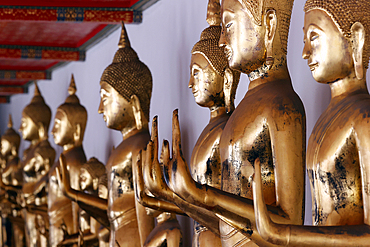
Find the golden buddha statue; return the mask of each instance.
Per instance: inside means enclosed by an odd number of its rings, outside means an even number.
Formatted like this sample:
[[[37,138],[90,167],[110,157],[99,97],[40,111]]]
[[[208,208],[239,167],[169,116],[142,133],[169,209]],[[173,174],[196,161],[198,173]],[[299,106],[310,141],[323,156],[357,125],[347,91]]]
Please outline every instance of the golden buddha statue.
[[[24,221],[21,216],[21,209],[17,203],[17,198],[22,185],[22,169],[18,155],[18,151],[20,144],[20,136],[13,128],[13,124],[11,115],[9,115],[8,129],[5,132],[1,137],[1,155],[4,162],[1,168],[2,172],[0,182],[0,187],[2,192],[0,206],[1,216],[1,226],[11,223],[9,227],[1,229],[0,233],[2,246],[8,246],[23,247],[25,243]]]
[[[259,156],[263,170],[263,194],[273,219],[279,222],[301,225],[303,221],[305,166],[305,112],[301,101],[293,89],[287,67],[286,57],[287,39],[293,0],[275,1],[223,0],[221,5],[223,30],[219,43],[225,50],[230,67],[249,75],[250,82],[248,91],[227,122],[221,134],[219,147],[221,164],[221,190],[204,184],[197,183],[191,176],[181,152],[181,141],[177,112],[174,113],[173,130],[173,156],[171,161],[164,162],[164,169],[167,182],[170,188],[186,201],[208,209],[213,212],[221,219],[220,230],[223,246],[251,246],[255,244],[265,246],[271,245],[259,236],[256,228],[250,176],[254,174],[254,161]]]
[[[148,236],[154,227],[154,222],[153,217],[147,215],[144,207],[135,201],[132,169],[135,164],[136,158],[140,150],[144,148],[150,139],[148,128],[149,111],[152,86],[152,79],[151,74],[147,66],[140,61],[136,53],[131,47],[124,25],[122,24],[122,32],[119,44],[119,48],[115,55],[112,63],[104,71],[100,83],[101,88],[100,93],[101,99],[98,112],[102,114],[108,128],[119,130],[122,134],[123,140],[113,151],[108,161],[106,166],[108,177],[108,189],[109,193],[108,202],[108,216],[111,226],[111,233],[110,246],[116,243],[120,246],[142,246]]]
[[[11,114],[9,117],[8,128],[1,138],[1,155],[5,162],[5,164],[2,170],[2,181],[4,185],[13,186],[16,188],[22,186],[22,169],[20,166],[20,160],[18,155],[18,151],[20,144],[20,137],[18,133],[13,129],[13,124]]]
[[[27,204],[29,202],[30,188],[33,188],[34,184],[39,180],[43,170],[42,166],[37,166],[35,165],[41,161],[37,157],[38,150],[42,146],[48,146],[51,154],[55,156],[55,151],[50,146],[47,139],[49,135],[47,135],[51,117],[51,109],[46,105],[42,96],[36,83],[35,84],[35,89],[33,97],[30,104],[25,107],[22,113],[22,116],[20,129],[23,139],[31,142],[29,148],[25,150],[22,162],[23,174],[23,179],[22,196]],[[26,225],[25,229],[27,246],[40,246],[40,241],[36,226],[36,213],[25,208],[23,212]]]
[[[230,70],[227,59],[224,53],[224,49],[218,46],[221,33],[221,26],[220,5],[219,0],[210,0],[208,4],[207,21],[210,26],[205,29],[202,33],[199,41],[193,47],[190,67],[191,71],[189,86],[192,90],[196,102],[199,106],[209,108],[211,113],[210,120],[199,137],[197,142],[193,150],[190,166],[192,178],[202,184],[207,184],[210,186],[220,189],[221,183],[221,164],[219,146],[219,142],[222,131],[231,113],[234,109],[234,99],[239,80],[240,73],[235,71]],[[197,222],[198,218],[194,213],[193,218],[196,220],[194,224],[193,246],[221,246],[221,242],[218,229],[218,218],[206,223],[208,227],[212,222],[217,230],[216,234],[205,226]],[[178,205],[186,213],[190,213],[189,208]],[[158,197],[169,201],[168,198]],[[152,124],[156,123],[156,118]],[[153,187],[153,185],[148,185],[148,187]],[[152,191],[156,194],[159,192]]]
[[[366,84],[366,74],[370,52],[370,8],[367,0],[350,0],[342,1],[324,0],[320,1],[308,0],[305,5],[304,38],[305,44],[302,55],[307,61],[315,80],[320,83],[329,84],[331,91],[331,99],[329,105],[317,121],[309,139],[307,153],[307,166],[312,192],[313,218],[314,226],[298,226],[279,224],[275,220],[271,220],[267,214],[261,193],[261,174],[257,162],[254,186],[254,193],[255,211],[258,230],[263,238],[273,243],[288,246],[369,246],[370,234],[368,184],[368,170],[367,159],[369,155],[369,128],[370,98]]]
[[[72,189],[80,191],[79,180],[80,167],[86,162],[86,158],[82,144],[87,120],[87,111],[80,103],[78,97],[75,95],[76,89],[74,78],[72,74],[71,82],[68,91],[69,95],[64,103],[57,108],[52,131],[55,143],[63,147],[63,155],[68,172]],[[50,224],[50,238],[49,242],[51,247],[56,246],[63,241],[67,234],[70,235],[78,233],[78,205],[63,195],[62,191],[58,183],[56,169],[59,165],[57,161],[50,170],[48,177],[48,212]]]
[[[74,201],[74,195],[78,194],[79,192],[83,192],[87,194],[98,196],[98,192],[99,178],[106,173],[105,166],[99,161],[94,157],[90,159],[81,167],[79,177],[80,177],[79,182],[81,191],[78,191],[71,188],[69,176],[67,168],[65,163],[61,161],[60,166],[57,170],[58,183],[66,183],[60,186],[62,187],[67,187],[68,190],[62,189],[65,196]],[[79,233],[72,235],[66,237],[58,246],[67,246],[77,244],[82,241],[87,246],[98,246],[98,232],[100,225],[84,210],[80,209],[79,216]]]

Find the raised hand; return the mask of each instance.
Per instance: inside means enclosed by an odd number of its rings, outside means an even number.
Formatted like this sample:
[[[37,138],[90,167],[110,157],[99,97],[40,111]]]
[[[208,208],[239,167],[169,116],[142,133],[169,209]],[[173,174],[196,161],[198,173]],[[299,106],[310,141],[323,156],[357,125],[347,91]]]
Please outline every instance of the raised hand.
[[[147,188],[151,193],[157,197],[168,201],[172,201],[173,193],[168,187],[164,180],[163,173],[161,166],[158,160],[158,138],[157,117],[153,117],[152,126],[151,141],[148,142],[145,158],[143,170],[143,175],[144,183]],[[167,160],[169,159],[169,153],[168,142],[164,141],[162,148],[162,156],[161,154],[162,159]]]
[[[67,165],[66,163],[65,156],[62,154],[61,153],[59,160],[59,167],[56,167],[56,177],[58,181],[59,186],[64,195],[68,196],[72,196],[72,189],[70,184],[70,180],[69,173],[67,169]]]
[[[192,204],[194,200],[192,196],[193,192],[197,190],[196,186],[196,182],[192,178],[188,166],[183,156],[181,148],[181,135],[178,117],[178,111],[177,109],[173,112],[172,135],[172,159],[169,158],[169,152],[168,147],[164,150],[165,154],[164,155],[165,157],[163,161],[165,178],[168,186],[173,191],[179,196]]]

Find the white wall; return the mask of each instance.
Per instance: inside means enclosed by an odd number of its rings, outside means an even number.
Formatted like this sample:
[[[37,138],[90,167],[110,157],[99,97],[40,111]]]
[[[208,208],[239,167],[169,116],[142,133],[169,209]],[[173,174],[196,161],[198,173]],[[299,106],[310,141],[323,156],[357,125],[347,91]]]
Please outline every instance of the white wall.
[[[190,56],[191,47],[199,40],[200,32],[209,25],[205,22],[207,0],[161,0],[143,13],[143,24],[126,26],[132,46],[136,51],[141,59],[151,70],[153,77],[153,90],[150,116],[159,115],[159,138],[171,140],[171,121],[173,109],[179,108],[179,112],[184,155],[189,160],[192,149],[200,133],[209,120],[209,110],[196,105],[191,92],[188,88]],[[77,86],[77,94],[82,104],[88,109],[88,122],[85,135],[84,146],[87,157],[96,156],[101,162],[106,162],[112,148],[120,142],[122,137],[119,132],[107,129],[101,115],[97,113],[99,101],[99,81],[104,68],[110,64],[117,48],[120,33],[119,29],[107,38],[88,51],[85,62],[73,62],[52,72],[52,81],[39,81],[39,87],[47,103],[51,108],[54,116],[57,107],[65,101],[71,73],[74,73]],[[328,85],[320,85],[314,81],[306,62],[301,57],[303,46],[303,0],[296,0],[293,11],[288,48],[288,64],[294,87],[305,105],[307,121],[307,140],[318,117],[329,102],[330,92]],[[3,133],[6,128],[8,114],[12,112],[15,128],[19,127],[22,109],[30,102],[33,94],[34,86],[30,86],[28,94],[12,96],[10,104],[0,104],[0,128]],[[246,91],[249,82],[246,76],[243,76],[238,89],[236,103],[240,102]],[[306,224],[311,224],[311,194],[307,182],[306,199]],[[190,246],[190,233],[192,229],[191,222],[182,219],[182,224],[185,237],[185,246]],[[49,139],[59,155],[62,149],[56,146],[51,138]],[[30,144],[22,142],[21,150]]]

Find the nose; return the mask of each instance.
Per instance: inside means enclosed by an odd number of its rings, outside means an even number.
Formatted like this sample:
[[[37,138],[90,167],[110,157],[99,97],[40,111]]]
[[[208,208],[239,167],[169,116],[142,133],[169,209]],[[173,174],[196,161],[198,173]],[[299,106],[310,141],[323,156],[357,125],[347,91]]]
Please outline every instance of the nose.
[[[310,50],[310,46],[309,42],[304,42],[304,47],[302,53],[302,58],[304,59],[308,59],[310,56],[311,55]]]
[[[220,35],[219,43],[219,47],[225,47],[227,43],[226,44],[225,32],[224,28],[222,25],[221,37]]]
[[[55,132],[56,134],[56,128],[54,123],[52,130],[51,129],[51,133],[53,136]]]
[[[190,77],[190,78],[188,86],[189,88],[193,88],[194,84],[194,79],[192,74]]]
[[[103,104],[101,99],[100,102],[98,109],[98,114],[102,114],[103,112]]]

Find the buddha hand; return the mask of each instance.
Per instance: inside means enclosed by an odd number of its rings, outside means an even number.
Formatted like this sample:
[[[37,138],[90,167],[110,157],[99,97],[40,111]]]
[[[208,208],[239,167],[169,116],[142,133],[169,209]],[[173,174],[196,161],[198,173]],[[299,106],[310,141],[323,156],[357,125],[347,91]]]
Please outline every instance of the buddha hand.
[[[163,161],[164,167],[164,172],[166,181],[169,188],[179,196],[190,203],[194,203],[193,192],[197,190],[196,186],[196,182],[192,178],[188,166],[183,156],[181,148],[181,134],[179,125],[178,114],[177,108],[173,113],[172,136],[172,159],[169,158],[168,144],[165,148],[164,153],[165,153]]]
[[[151,193],[157,197],[168,201],[172,201],[173,193],[168,187],[164,180],[163,173],[160,162],[158,160],[158,138],[157,117],[153,117],[152,126],[151,140],[148,144],[145,153],[145,157],[142,163],[144,164],[143,168],[143,177],[144,183],[146,187]],[[164,142],[162,149],[162,153],[161,157],[168,156],[168,142],[166,143]],[[163,152],[167,151],[167,153]]]

